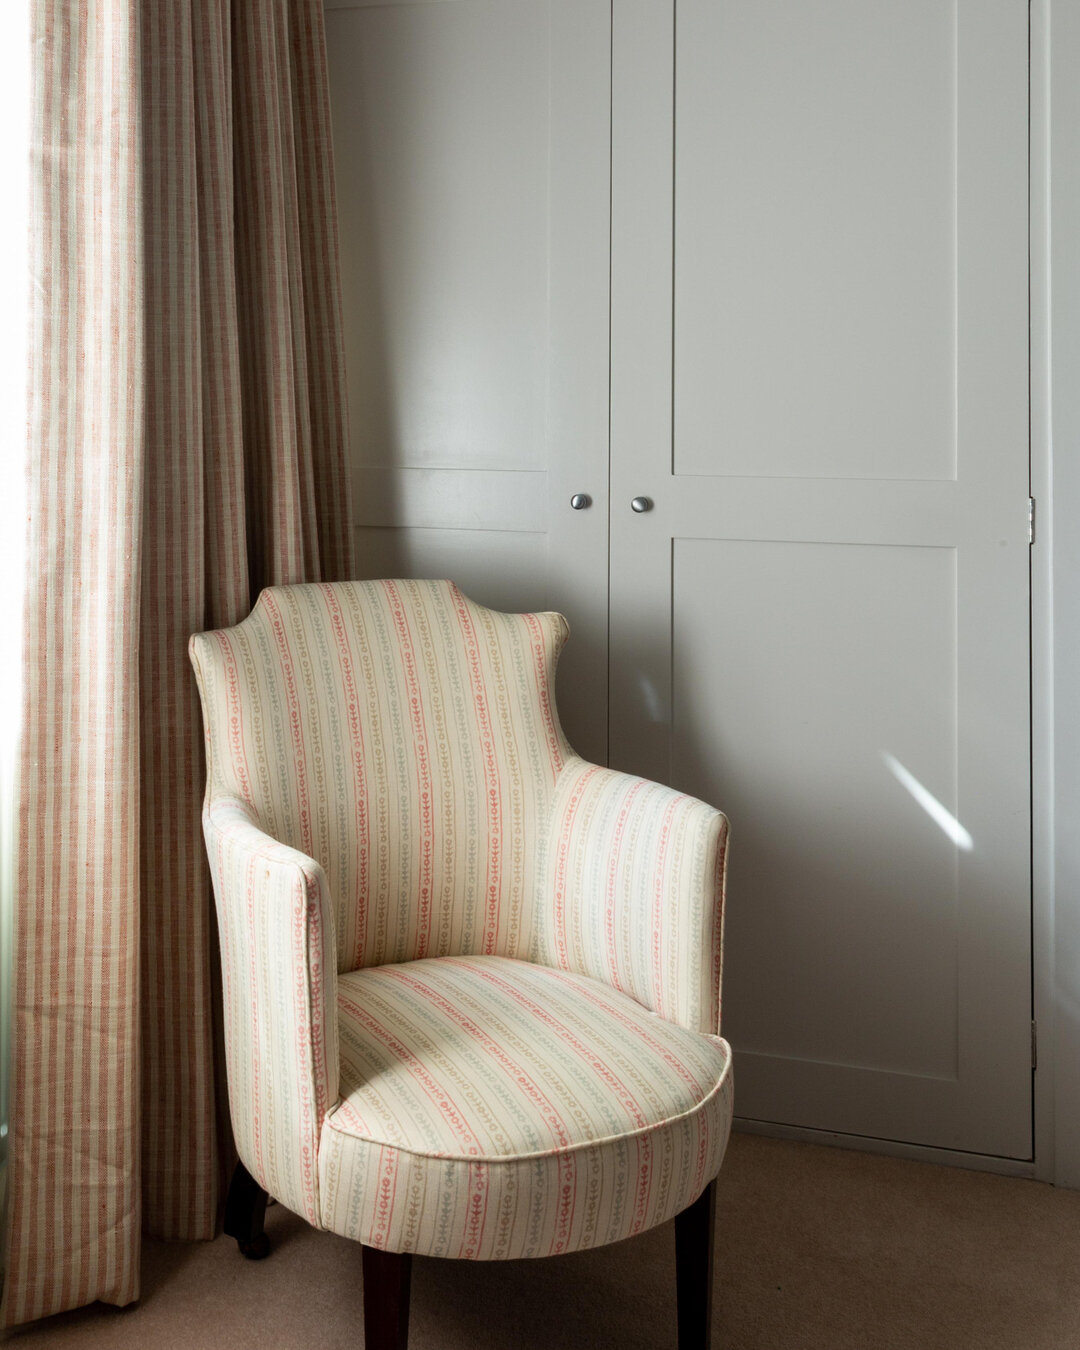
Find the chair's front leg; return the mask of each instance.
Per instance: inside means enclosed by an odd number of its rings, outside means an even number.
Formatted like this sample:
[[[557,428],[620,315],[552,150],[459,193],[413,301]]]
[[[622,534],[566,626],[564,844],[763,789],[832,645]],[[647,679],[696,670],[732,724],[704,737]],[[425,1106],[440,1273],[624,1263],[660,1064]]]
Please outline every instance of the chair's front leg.
[[[224,1224],[224,1232],[237,1240],[240,1251],[247,1259],[263,1259],[269,1254],[269,1241],[264,1230],[264,1218],[268,1197],[267,1193],[249,1173],[242,1162],[238,1161],[232,1177],[226,1201]]]
[[[412,1254],[389,1252],[363,1245],[362,1250],[365,1350],[407,1350]]]
[[[711,1342],[713,1263],[716,1183],[714,1179],[693,1204],[675,1217],[676,1241],[678,1334],[678,1350],[709,1350]]]

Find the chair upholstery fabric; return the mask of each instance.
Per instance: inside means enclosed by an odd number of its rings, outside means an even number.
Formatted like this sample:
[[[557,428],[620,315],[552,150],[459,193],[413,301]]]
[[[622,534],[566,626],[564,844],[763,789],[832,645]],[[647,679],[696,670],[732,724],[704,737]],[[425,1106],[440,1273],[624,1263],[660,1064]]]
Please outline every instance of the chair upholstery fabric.
[[[547,863],[540,945],[543,959],[551,965],[591,975],[633,995],[646,1006],[685,1027],[708,1034],[719,1033],[723,898],[726,856],[727,821],[719,812],[699,801],[658,784],[574,759],[567,762],[557,782]]]
[[[568,630],[561,615],[504,615],[471,603],[449,582],[385,581],[292,586],[264,589],[251,615],[237,627],[197,636],[192,647],[206,709],[209,793],[245,800],[266,833],[322,863],[334,899],[338,970],[459,952],[527,957],[534,946],[538,855],[559,771],[571,753],[556,719],[553,697],[554,669]]]
[[[192,637],[191,654],[203,702],[208,761],[204,825],[221,930],[229,1101],[239,1154],[260,1185],[313,1223],[390,1250],[486,1258],[546,1254],[616,1240],[666,1219],[690,1203],[718,1171],[731,1119],[731,1058],[718,1034],[726,822],[719,812],[670,789],[586,763],[572,753],[560,728],[554,702],[555,667],[568,630],[559,614],[504,615],[473,604],[450,582],[384,581],[269,587],[241,625]],[[416,1096],[421,1075],[432,1097]]]
[[[228,798],[207,801],[204,828],[219,918],[227,1081],[235,1145],[251,1172],[271,1194],[316,1226],[321,1226],[317,1161],[323,1119],[338,1097],[339,1069],[333,917],[325,875],[318,863],[260,831],[247,804]]]
[[[439,1256],[485,1259],[552,1255],[624,1238],[666,1220],[693,1201],[720,1167],[731,1119],[731,1055],[724,1041],[688,1032],[597,981],[534,964],[494,957],[460,957],[366,969],[340,977],[338,999],[342,1057],[341,1103],[328,1116],[319,1158],[325,1225],[369,1245]]]

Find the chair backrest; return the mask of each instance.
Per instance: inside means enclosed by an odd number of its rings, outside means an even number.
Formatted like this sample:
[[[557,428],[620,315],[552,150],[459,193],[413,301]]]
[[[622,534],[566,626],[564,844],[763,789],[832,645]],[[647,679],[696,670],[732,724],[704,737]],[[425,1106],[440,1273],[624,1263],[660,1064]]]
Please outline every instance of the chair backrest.
[[[207,800],[225,795],[245,801],[266,833],[320,862],[334,898],[339,971],[427,956],[486,953],[528,958],[536,947],[536,894],[556,775],[570,752],[553,704],[555,665],[569,629],[559,614],[502,614],[474,604],[448,581],[370,581],[267,588],[242,624],[193,637],[191,650],[202,696],[207,748]]]

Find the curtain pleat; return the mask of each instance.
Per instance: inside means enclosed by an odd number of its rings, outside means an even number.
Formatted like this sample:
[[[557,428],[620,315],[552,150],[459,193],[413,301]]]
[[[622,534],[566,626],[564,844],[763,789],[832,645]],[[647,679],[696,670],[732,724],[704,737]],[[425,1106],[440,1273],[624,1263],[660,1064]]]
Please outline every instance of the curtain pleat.
[[[190,632],[238,622],[263,584],[350,575],[345,408],[336,225],[321,0],[36,0],[34,11],[32,326],[24,724],[20,763],[9,1200],[1,1324],[19,1323],[99,1299],[123,1305],[138,1296],[140,1229],[175,1239],[214,1234],[227,1138],[221,1127],[224,1083],[215,1067],[216,940],[199,817],[204,773],[199,707],[185,652]]]

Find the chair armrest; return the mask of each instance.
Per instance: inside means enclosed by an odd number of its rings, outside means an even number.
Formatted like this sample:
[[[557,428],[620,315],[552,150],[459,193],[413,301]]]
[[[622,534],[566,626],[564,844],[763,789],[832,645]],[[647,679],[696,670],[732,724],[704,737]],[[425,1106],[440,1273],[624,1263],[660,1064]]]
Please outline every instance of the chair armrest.
[[[720,812],[695,799],[655,783],[574,759],[565,764],[557,779],[544,867],[544,886],[540,905],[541,961],[605,981],[672,1022],[709,1035],[719,1032],[723,907],[728,822]]]
[[[230,797],[207,801],[202,819],[217,907],[223,978],[223,1003],[230,1113],[238,1152],[254,1178],[285,1205],[319,1227],[318,1148],[323,1117],[337,1101],[339,1065],[336,1006],[336,957],[332,909],[323,870],[315,861],[264,834],[245,804]]]

